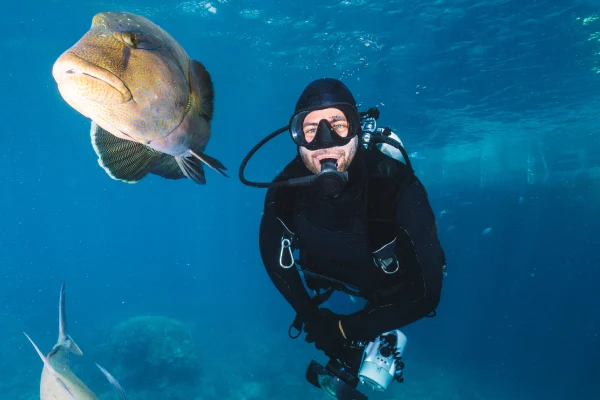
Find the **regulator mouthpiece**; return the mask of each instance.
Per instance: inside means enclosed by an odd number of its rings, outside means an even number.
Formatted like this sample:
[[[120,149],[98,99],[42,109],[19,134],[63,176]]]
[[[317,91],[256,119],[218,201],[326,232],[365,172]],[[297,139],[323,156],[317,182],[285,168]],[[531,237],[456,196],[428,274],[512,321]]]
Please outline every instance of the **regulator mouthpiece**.
[[[337,169],[337,163],[335,159],[323,159],[321,162],[321,172],[316,176],[314,184],[315,184],[323,195],[327,197],[336,197],[343,189],[348,181],[348,171],[340,172]]]

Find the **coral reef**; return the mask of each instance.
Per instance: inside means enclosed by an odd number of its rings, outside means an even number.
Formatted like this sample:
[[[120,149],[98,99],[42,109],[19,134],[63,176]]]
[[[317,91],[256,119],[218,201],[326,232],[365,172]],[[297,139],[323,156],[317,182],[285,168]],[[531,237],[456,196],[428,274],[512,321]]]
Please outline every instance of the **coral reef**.
[[[200,371],[200,365],[195,342],[191,329],[179,321],[161,316],[137,316],[121,322],[113,329],[108,346],[115,356],[121,374],[127,382],[138,382],[147,387],[149,382],[161,389],[173,384],[190,383],[196,381]]]

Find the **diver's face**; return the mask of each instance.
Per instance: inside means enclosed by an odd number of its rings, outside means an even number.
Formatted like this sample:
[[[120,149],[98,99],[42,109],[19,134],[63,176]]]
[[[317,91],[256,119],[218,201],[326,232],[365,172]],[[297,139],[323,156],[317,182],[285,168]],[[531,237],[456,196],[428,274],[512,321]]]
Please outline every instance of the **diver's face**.
[[[321,165],[320,161],[324,159],[335,159],[337,162],[337,169],[341,172],[347,170],[356,153],[358,145],[358,136],[354,136],[346,145],[314,150],[309,150],[301,146],[299,151],[302,159],[307,168],[312,172],[316,174],[321,171]],[[305,117],[303,124],[303,130],[305,139],[309,142],[314,139],[318,126],[319,122],[323,119],[327,120],[335,130],[339,136],[344,137],[348,135],[349,131],[349,124],[344,114],[339,110],[335,108],[326,108],[328,109],[317,110],[310,113]]]

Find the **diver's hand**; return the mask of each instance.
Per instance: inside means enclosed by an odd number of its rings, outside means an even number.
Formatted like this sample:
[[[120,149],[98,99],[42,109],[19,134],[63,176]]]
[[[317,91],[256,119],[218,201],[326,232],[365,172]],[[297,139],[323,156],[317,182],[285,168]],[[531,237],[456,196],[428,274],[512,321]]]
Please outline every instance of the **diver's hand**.
[[[315,347],[326,352],[343,345],[347,341],[344,334],[340,316],[326,309],[320,309],[312,317],[305,321],[304,329],[307,334],[305,340],[309,343],[315,343]]]

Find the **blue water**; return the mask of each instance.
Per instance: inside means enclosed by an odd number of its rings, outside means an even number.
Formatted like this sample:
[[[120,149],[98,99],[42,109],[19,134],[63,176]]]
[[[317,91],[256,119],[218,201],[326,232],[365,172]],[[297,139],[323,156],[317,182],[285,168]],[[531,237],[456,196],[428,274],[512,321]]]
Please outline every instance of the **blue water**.
[[[427,188],[438,222],[449,268],[437,317],[407,326],[406,380],[372,399],[600,399],[597,381],[600,376],[600,268],[600,113],[600,3],[592,0],[496,0],[424,1],[306,0],[302,2],[230,0],[176,2],[70,2],[53,0],[4,4],[1,18],[0,65],[2,132],[0,219],[0,398],[30,400],[38,397],[41,362],[21,331],[26,331],[46,353],[56,343],[58,291],[66,281],[69,331],[84,352],[84,358],[72,358],[73,369],[104,399],[112,398],[111,389],[92,363],[99,362],[119,379],[132,399],[322,399],[326,396],[303,380],[310,359],[326,360],[307,343],[286,337],[293,312],[272,285],[261,264],[257,237],[265,191],[241,185],[236,171],[248,150],[265,135],[287,123],[301,89],[313,79],[329,76],[344,80],[364,109],[379,105],[382,123],[395,129],[409,151],[422,154],[412,162]],[[89,121],[63,102],[51,74],[52,63],[88,30],[94,13],[111,10],[131,11],[152,19],[177,39],[192,57],[202,62],[212,75],[216,93],[213,135],[206,151],[229,167],[230,180],[208,170],[206,186],[149,176],[135,186],[111,180],[99,166],[89,138]],[[140,379],[128,379],[114,341],[116,325],[136,316],[165,316],[182,322],[192,335],[198,364],[192,380],[163,365],[164,381],[146,372],[148,360],[139,359]],[[246,172],[254,180],[270,180],[295,155],[295,148],[286,136],[263,148]],[[160,336],[151,349],[158,352],[174,338]]]

